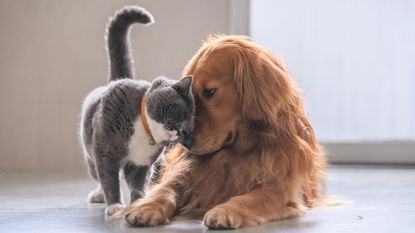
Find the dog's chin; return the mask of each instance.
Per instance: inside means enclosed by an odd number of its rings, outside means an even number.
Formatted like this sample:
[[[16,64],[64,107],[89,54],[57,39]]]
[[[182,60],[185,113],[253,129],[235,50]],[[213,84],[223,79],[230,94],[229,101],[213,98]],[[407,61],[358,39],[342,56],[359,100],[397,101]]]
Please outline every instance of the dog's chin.
[[[216,149],[204,150],[193,149],[189,152],[198,156],[213,156],[224,150],[231,148],[237,140],[239,135],[238,131],[230,131],[227,136],[226,138],[221,145],[214,147]]]
[[[224,149],[223,147],[218,147],[217,149],[211,150],[203,150],[193,149],[189,151],[194,155],[199,156],[211,156],[215,155]]]

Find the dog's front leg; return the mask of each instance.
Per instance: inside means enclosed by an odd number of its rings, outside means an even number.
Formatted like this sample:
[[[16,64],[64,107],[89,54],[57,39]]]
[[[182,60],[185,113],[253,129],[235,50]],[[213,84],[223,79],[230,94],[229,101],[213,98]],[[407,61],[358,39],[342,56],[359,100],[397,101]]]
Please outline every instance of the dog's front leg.
[[[172,218],[178,204],[178,199],[182,192],[182,188],[176,184],[175,184],[174,180],[170,180],[170,182],[161,183],[153,187],[151,191],[148,195],[142,199],[136,201],[126,208],[123,212],[126,221],[131,225],[140,227],[144,227],[160,225],[164,224],[169,223]]]
[[[233,229],[237,228],[257,225],[274,220],[280,220],[301,215],[307,209],[299,202],[285,200],[277,192],[262,190],[255,190],[243,195],[237,196],[232,198],[228,201],[213,208],[206,213],[203,221],[206,226],[211,229]]]

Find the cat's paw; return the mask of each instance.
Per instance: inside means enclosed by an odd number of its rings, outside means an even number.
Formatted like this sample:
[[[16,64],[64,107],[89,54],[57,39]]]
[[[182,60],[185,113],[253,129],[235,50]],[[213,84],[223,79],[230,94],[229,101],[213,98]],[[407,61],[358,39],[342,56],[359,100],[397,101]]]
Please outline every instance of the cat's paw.
[[[105,201],[105,197],[103,192],[102,189],[97,189],[92,191],[91,191],[89,195],[88,196],[88,201],[91,203],[104,203]]]
[[[114,203],[116,204],[112,204],[108,206],[107,207],[105,210],[105,214],[111,216],[117,212],[123,209],[124,207],[124,205],[119,203]]]

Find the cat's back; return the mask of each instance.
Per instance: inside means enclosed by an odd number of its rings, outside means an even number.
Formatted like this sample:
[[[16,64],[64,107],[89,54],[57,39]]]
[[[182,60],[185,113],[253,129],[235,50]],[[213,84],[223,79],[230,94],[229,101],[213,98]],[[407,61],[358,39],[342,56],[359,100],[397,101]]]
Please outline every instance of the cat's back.
[[[104,92],[106,91],[107,87],[108,86],[101,86],[97,88],[96,88],[89,93],[85,98],[82,105],[82,114],[85,114],[92,106],[97,105]]]
[[[145,92],[147,91],[151,84],[146,81],[140,81],[136,80],[124,79],[110,82],[105,86],[98,87],[91,91],[85,98],[83,102],[82,109],[82,119],[88,115],[95,114],[100,103],[104,105],[113,104],[119,104],[123,105],[135,102],[140,101]]]
[[[140,114],[141,100],[145,93],[150,87],[150,82],[127,79],[123,79],[121,80],[113,81],[108,84],[106,88],[101,94],[99,101],[100,103],[96,111],[93,122],[95,130],[96,129],[100,128],[104,134],[112,134],[106,136],[113,137],[129,137],[132,132],[131,124]]]
[[[139,80],[127,79],[123,79],[121,80],[111,81],[107,86],[107,90],[101,95],[105,102],[105,100],[116,98],[116,99],[120,98],[122,99],[128,97],[126,98],[137,97],[142,97],[146,91],[150,88],[151,84],[150,82]]]
[[[82,107],[80,131],[81,140],[85,145],[87,147],[91,144],[93,135],[97,128],[104,128],[113,127],[114,124],[134,120],[140,113],[140,105],[142,97],[151,85],[150,82],[127,79],[123,79],[121,80],[113,81],[104,86],[96,88],[89,93],[85,98]]]
[[[102,107],[105,112],[112,115],[117,115],[129,117],[131,114],[135,116],[140,112],[140,107],[142,98],[147,90],[149,89],[151,84],[149,82],[127,79],[113,81],[109,83],[106,90],[102,93],[101,97]]]

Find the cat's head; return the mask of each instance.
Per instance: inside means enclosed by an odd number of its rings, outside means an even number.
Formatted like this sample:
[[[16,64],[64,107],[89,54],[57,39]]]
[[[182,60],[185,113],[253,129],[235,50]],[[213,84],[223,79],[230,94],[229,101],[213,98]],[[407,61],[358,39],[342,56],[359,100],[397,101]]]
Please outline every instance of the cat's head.
[[[157,142],[163,145],[167,145],[173,142],[178,142],[183,143],[190,139],[190,134],[192,133],[194,125],[194,116],[195,106],[194,99],[191,88],[193,79],[192,76],[188,76],[178,81],[160,77],[154,80],[147,94],[146,101],[146,109],[148,116],[148,122],[154,138]]]

